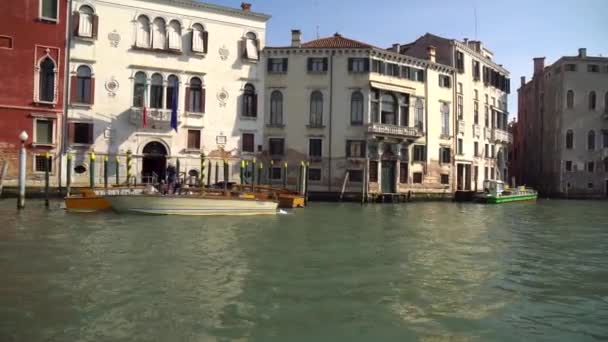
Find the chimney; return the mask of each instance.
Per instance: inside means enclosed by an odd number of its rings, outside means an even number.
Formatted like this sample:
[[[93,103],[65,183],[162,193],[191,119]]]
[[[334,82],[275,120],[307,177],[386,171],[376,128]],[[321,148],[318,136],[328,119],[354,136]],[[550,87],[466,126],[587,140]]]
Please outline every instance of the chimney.
[[[400,44],[398,43],[396,43],[392,45],[392,51],[396,52],[397,53],[401,52],[400,51]]]
[[[525,76],[521,76],[521,86],[523,87],[526,83],[526,78]]]
[[[244,12],[250,12],[251,10],[251,5],[252,7],[251,3],[247,3],[243,2],[242,4],[241,2],[241,7]]]
[[[533,59],[534,63],[534,75],[541,74],[543,73],[544,69],[544,65],[545,57],[538,57]]]
[[[469,46],[468,45],[468,40],[469,42],[468,38],[464,38],[463,40],[465,45]]]
[[[301,47],[301,31],[298,29],[293,29],[291,32],[292,37],[291,42],[291,47]]]
[[[587,57],[587,53],[586,48],[579,48],[578,51],[578,57],[581,58],[585,58]]]
[[[436,49],[434,46],[430,45],[427,48],[427,57],[432,63],[436,62]]]

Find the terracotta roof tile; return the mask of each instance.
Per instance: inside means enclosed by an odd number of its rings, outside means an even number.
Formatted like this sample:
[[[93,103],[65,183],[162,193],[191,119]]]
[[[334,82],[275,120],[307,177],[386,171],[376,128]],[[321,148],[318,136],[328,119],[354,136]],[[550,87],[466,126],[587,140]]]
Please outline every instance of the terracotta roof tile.
[[[303,48],[373,48],[373,46],[371,45],[354,40],[346,38],[337,33],[331,37],[322,38],[304,43],[300,46]]]

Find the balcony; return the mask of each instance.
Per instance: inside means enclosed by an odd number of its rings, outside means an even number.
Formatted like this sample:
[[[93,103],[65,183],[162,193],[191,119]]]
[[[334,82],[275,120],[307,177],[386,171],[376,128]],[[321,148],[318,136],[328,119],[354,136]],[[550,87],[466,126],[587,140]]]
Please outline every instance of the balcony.
[[[484,139],[492,139],[492,129],[491,129],[488,127],[484,127]]]
[[[419,138],[423,136],[422,132],[416,127],[409,127],[378,123],[373,123],[368,125],[367,130],[369,134],[381,135],[398,137],[405,138]]]
[[[457,130],[458,128],[457,134],[460,134],[465,135],[465,130],[466,126],[465,121],[461,120],[458,120]]]
[[[492,140],[496,142],[509,144],[513,142],[512,134],[506,131],[499,129],[492,129]]]
[[[473,135],[478,138],[481,136],[481,127],[478,125],[474,124],[473,127]]]
[[[154,109],[150,108],[147,112],[147,128],[160,129],[170,129],[171,117],[171,109]],[[139,127],[143,127],[143,108],[131,108],[130,115],[130,119],[131,123]],[[179,119],[179,112],[178,114],[178,121]]]

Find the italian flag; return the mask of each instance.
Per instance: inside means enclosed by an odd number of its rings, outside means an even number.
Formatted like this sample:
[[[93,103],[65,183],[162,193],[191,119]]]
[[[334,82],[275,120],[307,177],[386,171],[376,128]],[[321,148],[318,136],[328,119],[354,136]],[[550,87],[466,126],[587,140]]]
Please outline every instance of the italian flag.
[[[148,91],[148,87],[147,78],[144,83],[143,105],[143,107],[142,124],[143,128],[147,128],[147,122],[148,110],[147,105]]]

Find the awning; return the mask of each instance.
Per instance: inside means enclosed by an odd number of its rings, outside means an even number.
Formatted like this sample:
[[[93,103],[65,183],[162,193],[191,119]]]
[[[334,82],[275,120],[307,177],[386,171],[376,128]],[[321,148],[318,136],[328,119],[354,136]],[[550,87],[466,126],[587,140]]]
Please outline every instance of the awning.
[[[396,92],[409,94],[414,95],[415,93],[415,89],[413,88],[396,85],[379,82],[375,81],[371,81],[369,85],[373,88],[379,89]]]

